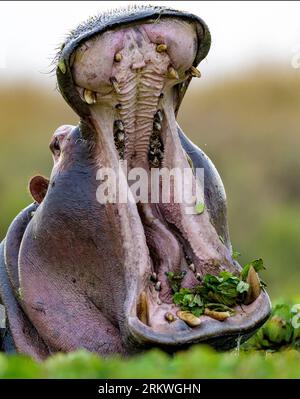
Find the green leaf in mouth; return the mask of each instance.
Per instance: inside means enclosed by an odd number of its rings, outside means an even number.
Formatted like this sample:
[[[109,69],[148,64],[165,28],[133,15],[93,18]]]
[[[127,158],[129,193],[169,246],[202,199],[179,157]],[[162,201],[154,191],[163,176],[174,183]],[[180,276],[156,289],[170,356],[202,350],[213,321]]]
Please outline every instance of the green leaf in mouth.
[[[195,212],[198,214],[202,214],[204,212],[205,208],[205,204],[201,202],[198,202],[195,206]]]

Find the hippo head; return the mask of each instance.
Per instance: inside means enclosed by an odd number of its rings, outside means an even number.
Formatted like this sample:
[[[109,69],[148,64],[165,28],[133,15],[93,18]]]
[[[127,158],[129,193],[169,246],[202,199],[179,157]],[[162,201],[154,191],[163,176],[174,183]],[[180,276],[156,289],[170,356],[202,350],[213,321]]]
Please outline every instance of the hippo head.
[[[8,276],[6,285],[2,284],[1,295],[6,306],[13,338],[18,350],[39,356],[58,351],[70,351],[80,347],[105,355],[114,353],[129,354],[155,346],[171,352],[194,343],[204,342],[220,348],[229,348],[235,345],[238,337],[247,338],[266,320],[270,310],[269,299],[264,290],[259,290],[247,305],[237,306],[234,316],[221,321],[206,315],[191,321],[178,316],[178,308],[172,301],[172,290],[167,277],[169,272],[182,273],[182,287],[192,288],[199,284],[205,275],[228,271],[238,276],[242,267],[233,259],[227,226],[225,193],[219,175],[206,155],[189,141],[176,123],[177,110],[192,78],[201,76],[196,67],[207,54],[210,46],[210,34],[204,22],[195,15],[160,7],[142,6],[106,13],[81,25],[69,35],[57,58],[57,77],[60,93],[81,119],[77,127],[65,125],[56,130],[50,145],[54,160],[54,167],[49,181],[41,176],[31,179],[29,188],[36,202],[18,217],[10,229],[2,250]],[[199,187],[205,207],[199,212],[188,212],[186,202],[175,200],[176,189],[174,179],[169,181],[172,193],[169,201],[142,201],[133,196],[133,184],[125,173],[125,164],[128,172],[141,168],[149,178],[151,171],[203,168],[204,182],[191,173],[190,187]],[[108,181],[100,177],[103,170],[112,171],[120,191],[128,193],[129,201],[99,201],[99,194]],[[12,298],[9,286],[15,297],[14,308],[6,298]],[[151,186],[147,185],[147,196],[151,198]],[[24,339],[24,324],[27,332]]]

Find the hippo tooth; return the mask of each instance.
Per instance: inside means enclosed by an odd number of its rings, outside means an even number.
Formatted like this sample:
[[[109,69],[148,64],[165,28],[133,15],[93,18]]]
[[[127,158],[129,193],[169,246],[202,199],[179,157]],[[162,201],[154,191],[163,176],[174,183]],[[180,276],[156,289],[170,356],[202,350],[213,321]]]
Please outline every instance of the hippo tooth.
[[[149,321],[148,306],[147,296],[145,292],[144,291],[140,293],[139,300],[137,307],[137,314],[139,318],[144,324],[148,325]]]
[[[156,291],[160,291],[161,289],[161,283],[159,280],[155,285],[155,289]]]
[[[176,313],[178,317],[191,327],[195,327],[200,325],[201,324],[201,320],[197,317],[192,314],[191,312],[187,311],[177,311],[177,313]]]
[[[122,56],[121,53],[117,52],[114,57],[115,62],[120,62],[122,60]]]
[[[156,47],[156,51],[160,53],[163,52],[165,52],[167,49],[167,45],[165,44],[158,44]]]
[[[158,122],[154,122],[154,126],[155,130],[156,130],[160,131],[161,129],[161,124]]]
[[[87,102],[85,103],[92,105],[90,104],[95,104],[96,102],[96,95],[93,91],[86,89],[84,89],[83,93],[84,99]]]
[[[224,312],[214,311],[207,308],[205,308],[204,313],[205,315],[220,321],[222,321],[230,317],[230,313],[227,311]]]
[[[116,128],[121,131],[124,131],[124,125],[122,121],[120,120],[116,120],[115,123]]]
[[[196,273],[196,276],[197,280],[201,280],[201,274],[200,273]]]
[[[259,278],[253,266],[250,266],[246,281],[249,285],[249,289],[246,297],[245,302],[246,305],[251,303],[256,299],[257,299],[261,292],[261,287]]]
[[[117,81],[115,77],[111,77],[111,79],[110,80],[113,86],[116,93],[119,94],[121,93],[119,92],[121,92]]]
[[[124,141],[125,136],[123,131],[122,133],[121,130],[118,134],[118,140],[120,141]]]
[[[155,115],[155,119],[156,118],[160,121],[158,122],[162,122],[163,118],[163,115],[161,110],[158,110]]]
[[[195,272],[196,271],[195,266],[192,262],[189,266],[188,266],[191,271]]]
[[[66,72],[66,67],[65,63],[63,59],[60,59],[58,63],[58,67],[63,74],[67,73]]]
[[[172,79],[179,79],[179,77],[178,73],[173,67],[169,67],[168,70],[168,77]]]
[[[193,66],[190,68],[190,72],[193,77],[201,78],[199,77],[201,77],[201,73],[198,69]]]
[[[164,316],[166,321],[171,322],[175,321],[175,318],[173,314],[169,312],[166,312]]]

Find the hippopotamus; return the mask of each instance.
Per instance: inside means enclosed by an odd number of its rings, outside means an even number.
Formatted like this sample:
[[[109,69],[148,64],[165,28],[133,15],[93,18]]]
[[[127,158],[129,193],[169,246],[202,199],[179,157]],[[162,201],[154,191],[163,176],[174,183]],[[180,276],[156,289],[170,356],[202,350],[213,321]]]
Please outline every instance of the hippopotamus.
[[[55,352],[67,352],[82,348],[105,356],[117,354],[127,356],[155,346],[170,353],[197,343],[204,343],[220,349],[228,349],[251,336],[270,315],[270,302],[266,290],[260,289],[248,304],[236,308],[235,315],[222,321],[205,315],[200,316],[201,323],[191,324],[176,316],[177,306],[172,301],[172,293],[167,278],[168,272],[185,272],[182,286],[193,287],[208,273],[215,275],[225,270],[238,275],[242,268],[234,258],[228,230],[226,196],[220,176],[209,157],[188,139],[176,121],[177,112],[192,78],[201,76],[197,66],[207,56],[210,46],[210,32],[203,20],[192,14],[163,7],[142,5],[106,12],[80,25],[68,35],[56,58],[58,90],[80,118],[78,126],[64,125],[56,130],[50,144],[54,165],[49,179],[42,176],[34,176],[28,183],[33,202],[16,217],[0,247],[0,298],[6,310],[6,330],[2,345],[4,350],[21,352],[40,360]],[[144,203],[137,201],[99,201],[97,193],[104,181],[99,178],[99,170],[106,168],[116,172],[126,163],[128,169],[141,168],[149,174],[152,169],[204,169],[203,181],[193,174],[192,185],[198,185],[202,190],[205,207],[199,213],[185,212],[185,204],[175,201],[174,196],[167,202],[160,201]],[[119,187],[130,192],[133,185],[119,171]],[[174,315],[166,321],[166,314]]]

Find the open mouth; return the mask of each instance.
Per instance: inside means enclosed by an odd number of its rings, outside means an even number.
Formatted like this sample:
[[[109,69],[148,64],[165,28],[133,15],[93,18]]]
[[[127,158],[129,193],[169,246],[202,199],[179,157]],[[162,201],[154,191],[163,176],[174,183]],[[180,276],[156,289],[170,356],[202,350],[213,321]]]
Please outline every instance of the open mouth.
[[[129,23],[127,19],[110,29],[87,36],[62,50],[57,72],[61,93],[81,117],[83,137],[93,143],[93,157],[98,168],[110,168],[116,171],[126,161],[128,169],[141,168],[150,176],[151,169],[183,170],[191,167],[189,156],[183,148],[176,120],[178,106],[191,79],[200,75],[195,66],[199,60],[199,49],[205,40],[205,27],[196,19],[192,19],[181,13],[155,18],[155,13],[150,17],[137,19]],[[216,346],[227,347],[233,346],[238,335],[246,337],[258,328],[268,316],[270,307],[267,294],[262,289],[250,304],[235,307],[235,315],[221,321],[205,314],[190,321],[183,317],[179,307],[173,303],[173,293],[167,277],[168,272],[185,273],[181,286],[191,289],[201,283],[206,274],[217,275],[224,270],[238,276],[242,267],[232,258],[231,247],[221,236],[207,205],[200,214],[186,212],[186,204],[174,201],[176,186],[171,184],[173,191],[170,202],[159,201],[155,203],[116,203],[110,206],[118,216],[118,233],[121,237],[123,260],[123,280],[121,289],[124,293],[123,310],[114,323],[120,331],[123,340],[128,347],[135,348],[154,345],[176,349],[195,342],[209,342]],[[190,185],[195,186],[201,184],[194,176]],[[125,179],[121,183],[131,188],[131,183]],[[103,304],[102,311],[108,313]]]

